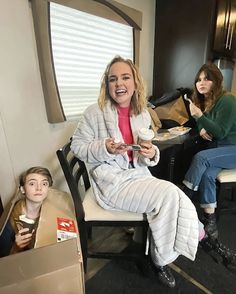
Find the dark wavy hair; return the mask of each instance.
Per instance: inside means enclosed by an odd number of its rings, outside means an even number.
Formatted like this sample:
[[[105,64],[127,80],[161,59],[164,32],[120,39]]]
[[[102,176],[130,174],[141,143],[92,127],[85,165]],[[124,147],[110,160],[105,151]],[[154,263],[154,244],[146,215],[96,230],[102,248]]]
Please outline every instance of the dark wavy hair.
[[[194,85],[193,90],[192,99],[197,106],[204,112],[209,111],[220,97],[226,92],[223,88],[223,76],[221,72],[217,66],[213,63],[209,63],[201,66],[201,67],[197,73],[194,81]],[[202,94],[199,93],[196,87],[196,84],[198,80],[200,75],[203,71],[207,79],[213,82],[211,91],[210,92],[208,97],[207,98]]]

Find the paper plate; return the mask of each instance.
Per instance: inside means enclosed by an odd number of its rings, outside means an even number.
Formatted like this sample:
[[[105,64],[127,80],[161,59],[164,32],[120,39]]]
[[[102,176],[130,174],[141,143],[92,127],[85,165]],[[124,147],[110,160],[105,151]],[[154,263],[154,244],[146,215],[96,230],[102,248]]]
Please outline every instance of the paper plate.
[[[174,127],[167,130],[170,132],[170,134],[181,135],[188,133],[191,129],[190,127],[178,126],[179,127]]]
[[[153,140],[151,141],[164,141],[172,139],[178,136],[178,135],[170,133],[171,132],[162,132],[164,133],[157,134]]]

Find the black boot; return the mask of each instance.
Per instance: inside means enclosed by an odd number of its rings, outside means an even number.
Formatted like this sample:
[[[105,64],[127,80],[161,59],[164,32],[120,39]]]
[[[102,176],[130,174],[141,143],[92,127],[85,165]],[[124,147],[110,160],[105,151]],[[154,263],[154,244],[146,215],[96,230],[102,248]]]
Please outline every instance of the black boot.
[[[158,277],[162,284],[163,284],[171,288],[174,288],[176,283],[175,280],[175,279],[168,265],[164,266],[157,267],[158,273]]]
[[[215,262],[219,263],[223,263],[223,259],[222,258],[215,250],[215,240],[211,239],[210,237],[206,235],[204,239],[202,239],[199,243],[199,247],[203,249],[206,253],[212,257]]]
[[[221,243],[220,243],[218,239],[212,239],[211,237],[207,236],[199,243],[199,244],[201,248],[209,254],[215,261],[219,263],[223,263],[229,270],[236,271],[236,254],[233,252],[228,248]]]
[[[204,213],[202,221],[204,225],[204,228],[207,234],[213,239],[217,239],[218,237],[218,230],[216,220],[216,214],[214,213],[210,214],[208,213]]]
[[[186,186],[185,185],[182,187],[182,191],[191,199],[189,200],[193,200],[197,197],[195,197],[197,193],[197,192],[190,189]]]
[[[223,260],[223,264],[229,269],[233,271],[236,271],[236,254],[217,240],[216,239],[215,250],[220,256],[221,256]]]
[[[158,276],[159,281],[163,284],[171,288],[175,287],[176,281],[175,283],[175,279],[168,265],[163,266],[159,266],[155,264],[154,263],[150,257],[149,255],[148,257],[143,259],[141,263],[140,261],[137,265],[140,270],[145,277],[149,277],[156,278],[154,277]]]

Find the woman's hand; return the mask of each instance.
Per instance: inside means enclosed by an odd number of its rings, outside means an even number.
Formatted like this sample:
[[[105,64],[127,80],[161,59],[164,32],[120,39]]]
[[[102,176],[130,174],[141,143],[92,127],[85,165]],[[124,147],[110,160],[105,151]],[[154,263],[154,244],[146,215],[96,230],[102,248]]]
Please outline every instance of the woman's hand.
[[[18,248],[22,249],[29,245],[30,241],[32,240],[33,232],[31,233],[27,233],[29,230],[29,228],[24,228],[20,230],[19,231],[15,236],[15,242]]]
[[[151,159],[155,157],[156,151],[156,150],[151,142],[142,142],[140,145],[142,149],[139,152],[141,155],[147,158]]]
[[[107,140],[106,138],[105,144],[108,152],[112,154],[123,154],[128,151],[128,149],[125,145],[124,147],[124,143],[120,142],[119,143],[115,143],[113,138],[108,138]]]
[[[205,140],[212,141],[212,139],[213,137],[208,133],[207,132],[203,127],[200,131],[200,136]]]
[[[203,114],[203,113],[200,108],[197,107],[194,103],[190,103],[189,106],[190,111],[191,115],[195,118],[200,118]]]

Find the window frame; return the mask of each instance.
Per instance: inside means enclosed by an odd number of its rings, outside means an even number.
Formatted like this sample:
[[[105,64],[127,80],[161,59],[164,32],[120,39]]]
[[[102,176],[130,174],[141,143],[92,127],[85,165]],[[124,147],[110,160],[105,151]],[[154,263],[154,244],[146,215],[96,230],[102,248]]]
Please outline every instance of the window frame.
[[[66,122],[66,117],[64,113],[57,85],[53,60],[52,55],[52,50],[50,32],[50,25],[49,6],[51,1],[68,7],[76,9],[98,16],[122,23],[133,27],[134,39],[134,61],[136,65],[139,65],[139,54],[140,34],[142,22],[142,14],[141,12],[126,6],[112,0],[107,1],[105,0],[74,0],[70,1],[64,0],[31,0],[32,5],[32,9],[36,40],[42,84],[48,121],[50,123]]]

